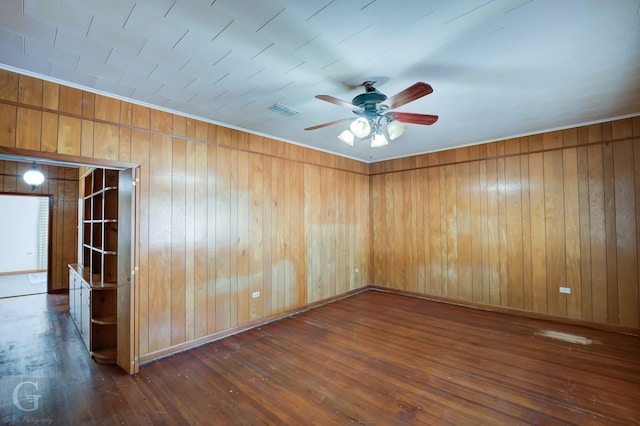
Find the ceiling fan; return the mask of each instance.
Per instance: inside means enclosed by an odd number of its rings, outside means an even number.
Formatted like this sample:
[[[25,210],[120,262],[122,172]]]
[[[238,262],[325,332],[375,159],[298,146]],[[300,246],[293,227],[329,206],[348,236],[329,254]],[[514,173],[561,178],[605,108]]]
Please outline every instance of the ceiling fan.
[[[438,121],[438,116],[432,115],[391,111],[394,109],[432,93],[433,89],[430,85],[423,82],[418,82],[389,98],[374,87],[375,81],[365,81],[361,86],[365,87],[365,92],[354,97],[350,103],[328,95],[317,95],[316,98],[351,110],[358,118],[346,118],[310,127],[303,129],[308,131],[351,121],[349,128],[341,133],[338,138],[352,147],[356,137],[365,139],[371,136],[371,147],[385,146],[388,142],[383,132],[386,123],[386,130],[391,141],[403,134],[406,129],[406,123],[425,125],[430,125]],[[387,101],[388,105],[383,102]]]

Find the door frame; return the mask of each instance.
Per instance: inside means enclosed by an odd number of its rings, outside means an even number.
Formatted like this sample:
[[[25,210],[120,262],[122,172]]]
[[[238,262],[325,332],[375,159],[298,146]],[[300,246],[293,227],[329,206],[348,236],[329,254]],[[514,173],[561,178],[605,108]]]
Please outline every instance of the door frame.
[[[132,216],[131,225],[131,247],[132,273],[128,292],[130,316],[126,320],[130,339],[126,356],[130,362],[119,362],[118,365],[129,374],[136,374],[139,370],[139,299],[137,294],[139,286],[138,279],[138,273],[134,271],[138,268],[139,252],[139,186],[137,182],[140,175],[140,164],[106,159],[89,158],[79,156],[0,146],[0,159],[22,162],[36,162],[49,165],[78,168],[83,166],[87,167],[115,169],[120,171],[130,169],[134,181],[132,185],[131,212]],[[51,226],[53,202],[53,195],[49,194],[50,200],[50,215],[48,273],[48,294],[51,284]],[[80,238],[80,230],[78,230],[78,238]]]

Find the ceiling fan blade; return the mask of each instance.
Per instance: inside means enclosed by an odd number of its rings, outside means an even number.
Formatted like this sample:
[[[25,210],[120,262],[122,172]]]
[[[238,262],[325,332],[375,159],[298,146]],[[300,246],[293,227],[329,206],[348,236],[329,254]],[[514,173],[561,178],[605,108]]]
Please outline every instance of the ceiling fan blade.
[[[334,97],[329,95],[316,95],[315,97],[318,99],[337,105],[351,110],[356,109],[358,109],[358,107],[350,103]]]
[[[352,118],[345,118],[343,119],[337,120],[335,121],[322,124],[306,128],[304,130],[308,131],[330,126],[338,124],[352,120]]]
[[[425,125],[429,125],[433,124],[437,121],[439,117],[435,115],[419,114],[415,113],[394,112],[390,113],[392,119],[400,122],[407,123]]]
[[[418,82],[391,97],[388,100],[391,109],[394,109],[427,95],[433,92],[433,88],[428,84],[422,82]]]

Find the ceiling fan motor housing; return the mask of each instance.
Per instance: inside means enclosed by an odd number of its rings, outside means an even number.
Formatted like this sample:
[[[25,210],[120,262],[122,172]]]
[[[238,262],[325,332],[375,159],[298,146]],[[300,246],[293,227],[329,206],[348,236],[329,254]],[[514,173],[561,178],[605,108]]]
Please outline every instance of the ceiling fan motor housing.
[[[387,99],[387,96],[381,93],[376,91],[377,92],[369,92],[358,95],[352,99],[352,104],[360,108],[367,109],[375,109],[377,105],[383,102]]]

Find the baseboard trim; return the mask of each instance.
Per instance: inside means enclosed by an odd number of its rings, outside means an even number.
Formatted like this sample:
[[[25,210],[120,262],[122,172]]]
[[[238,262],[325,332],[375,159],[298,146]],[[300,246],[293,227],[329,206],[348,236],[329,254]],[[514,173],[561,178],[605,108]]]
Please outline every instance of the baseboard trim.
[[[39,269],[37,270],[30,270],[18,271],[0,272],[0,276],[9,275],[15,275],[28,274],[46,272],[48,271],[45,269],[41,270]]]
[[[299,308],[290,310],[224,330],[186,342],[175,345],[139,356],[139,364],[140,366],[166,357],[204,345],[224,338],[286,318],[351,297],[369,290],[368,286],[367,287],[351,290],[345,293],[317,301],[303,306]]]
[[[417,298],[443,303],[451,304],[459,306],[512,315],[534,319],[544,320],[563,324],[574,325],[612,332],[637,336],[640,336],[640,329],[611,324],[601,323],[546,314],[538,313],[512,308],[503,307],[473,302],[463,301],[455,299],[396,289],[373,285],[369,285],[366,289]]]

